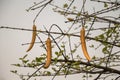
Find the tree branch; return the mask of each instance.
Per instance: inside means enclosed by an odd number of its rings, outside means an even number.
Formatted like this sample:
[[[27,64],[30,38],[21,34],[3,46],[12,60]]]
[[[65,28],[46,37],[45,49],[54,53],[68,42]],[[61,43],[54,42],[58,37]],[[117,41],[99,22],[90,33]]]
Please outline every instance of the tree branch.
[[[86,39],[88,39],[100,42],[102,43],[106,43],[117,47],[120,47],[120,45],[117,45],[111,42],[104,41],[102,40],[96,39],[92,37],[86,37]],[[28,29],[20,28],[11,27],[1,26],[0,29],[4,28],[7,29],[19,30],[28,31],[34,31],[32,29]],[[78,35],[67,33],[54,32],[50,32],[48,33],[55,34],[59,34],[72,36],[76,37],[80,37],[80,35]],[[38,30],[35,31],[43,33],[47,33],[49,32]]]
[[[113,73],[120,74],[120,71],[115,69],[104,66],[106,67],[103,66],[101,66],[94,64],[90,63],[81,61],[69,60],[61,60],[63,59],[59,60],[61,59],[57,60],[59,62],[66,62],[75,63],[82,64],[88,66],[92,66],[96,68],[102,69],[107,72]],[[52,61],[55,61],[55,60],[52,59]]]

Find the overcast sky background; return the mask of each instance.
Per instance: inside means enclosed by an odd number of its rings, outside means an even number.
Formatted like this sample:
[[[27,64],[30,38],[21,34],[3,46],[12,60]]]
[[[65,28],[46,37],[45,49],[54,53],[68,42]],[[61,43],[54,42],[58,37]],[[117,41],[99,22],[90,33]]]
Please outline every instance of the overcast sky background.
[[[21,44],[28,42],[30,42],[31,38],[31,32],[24,31],[10,30],[4,29],[0,29],[0,80],[20,80],[19,77],[10,72],[10,70],[17,69],[19,69],[10,65],[12,64],[21,62],[19,60],[19,58],[24,56],[25,54],[29,54],[27,53],[26,52],[27,47],[28,49],[28,45],[22,46]],[[39,10],[28,12],[26,12],[26,8],[27,10],[31,5],[32,7],[33,1],[38,1],[36,0],[0,0],[0,26],[5,26],[23,28],[27,28],[31,29],[33,24],[33,20],[38,11]],[[40,25],[36,27],[39,29],[42,29],[41,26],[49,26],[53,23],[63,27],[62,29],[66,28],[71,25],[67,24],[67,25],[64,23],[65,19],[64,17],[59,15],[59,14],[52,12],[52,9],[48,6],[40,15],[37,19],[36,21],[36,25]],[[29,57],[32,59],[40,54],[39,46],[35,46],[31,52],[30,52]],[[77,80],[80,78],[79,74],[77,75],[73,75],[69,76],[65,79],[63,75],[62,79],[61,77],[56,77],[55,80],[70,80],[76,79]],[[86,3],[89,4],[87,9],[89,10],[90,9],[89,5],[90,6],[95,5],[93,4]],[[98,9],[99,10],[102,5],[96,5],[96,6]],[[53,2],[56,3],[61,3],[61,0],[57,0],[59,1]],[[76,2],[76,5],[80,5],[80,3],[78,2]],[[93,54],[91,54],[92,56],[94,55],[94,52],[92,52]],[[20,69],[24,71],[22,68]],[[90,12],[93,10],[88,11]],[[48,78],[51,79],[51,77]],[[63,1],[62,3],[64,3]],[[45,78],[43,79],[45,80]],[[91,8],[92,9],[92,6]],[[64,27],[65,26],[67,27]]]
[[[0,50],[0,80],[20,80],[18,76],[10,72],[10,70],[12,70],[17,69],[22,71],[23,72],[28,72],[23,70],[25,69],[19,68],[21,69],[19,69],[15,67],[11,66],[11,64],[20,63],[19,58],[25,56],[23,55],[28,54],[27,52],[26,54],[26,48],[27,50],[28,46],[22,46],[21,44],[28,42],[30,42],[31,38],[31,32],[22,31],[12,30],[3,29],[1,30],[0,31]],[[39,10],[29,12],[29,13],[25,11],[27,10],[32,4],[33,6],[33,0],[4,0],[0,0],[0,26],[5,26],[22,28],[26,28],[31,29],[33,24],[33,20],[36,15],[38,11]],[[59,14],[55,13],[53,14],[52,10],[48,7],[43,11],[44,12],[40,14],[40,18],[37,19],[36,22],[37,27],[39,30],[39,27],[44,26],[42,25],[49,26],[54,23],[55,25],[56,23],[60,26],[63,26],[64,24],[63,20],[64,18],[64,17],[59,17],[59,16]],[[39,46],[35,46],[31,52],[30,53],[35,53],[33,54],[29,54],[29,59],[30,58],[33,59],[34,57],[39,56],[40,52]],[[55,79],[58,80],[62,80],[59,77]],[[75,78],[74,77],[72,78],[71,76],[71,80]],[[63,76],[63,80],[65,79]],[[59,20],[58,21],[58,16],[59,18]],[[38,0],[34,0],[35,1],[37,1]],[[48,78],[51,79],[51,77]],[[45,80],[45,78],[43,79]]]

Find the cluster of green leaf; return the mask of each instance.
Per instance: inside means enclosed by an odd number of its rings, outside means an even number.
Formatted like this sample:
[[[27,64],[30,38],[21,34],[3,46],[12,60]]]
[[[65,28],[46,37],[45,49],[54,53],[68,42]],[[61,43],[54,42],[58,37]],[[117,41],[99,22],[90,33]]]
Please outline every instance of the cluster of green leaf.
[[[114,27],[110,28],[108,26],[108,29],[102,30],[105,32],[95,37],[96,40],[100,40],[104,41],[100,44],[104,45],[104,47],[102,51],[104,51],[102,52],[106,54],[110,52],[108,51],[112,46],[117,45],[119,46],[120,44],[119,45],[120,40],[120,36],[118,35],[120,35],[119,28],[120,30],[120,25],[115,25]],[[111,43],[111,44],[108,44],[107,42]],[[112,43],[113,45],[111,45]]]
[[[52,57],[52,61],[51,64],[50,69],[52,69],[52,71],[49,71],[49,69],[45,70],[44,68],[44,70],[40,70],[40,71],[39,73],[35,73],[34,76],[34,77],[37,76],[52,76],[56,74],[59,75],[66,75],[70,74],[81,73],[83,69],[84,70],[90,70],[93,68],[91,67],[87,67],[85,68],[84,66],[80,65],[80,62],[73,62],[61,61],[59,60],[64,60],[63,57],[62,53],[64,53],[64,50],[62,50],[58,52],[57,51],[54,53],[52,54],[55,54],[53,58]],[[21,58],[18,59],[21,61],[21,63],[15,64],[13,64],[13,66],[20,67],[25,67],[29,68],[38,69],[39,66],[44,64],[46,59],[46,55],[44,54],[42,55],[39,56],[41,57],[36,57],[36,58],[30,61],[28,58],[28,55],[26,55]],[[11,70],[11,72],[16,74],[20,76],[22,75],[16,70]],[[69,55],[65,55],[65,56],[69,61],[70,57]],[[72,53],[75,53],[77,47],[74,48],[76,49],[73,49]],[[61,49],[64,49],[65,47],[64,43],[61,47]],[[27,74],[22,74],[23,79]]]
[[[44,63],[46,56],[45,54],[41,55],[40,57],[36,57],[35,59],[31,61],[28,59],[26,59],[28,55],[26,55],[21,58],[18,59],[23,63],[13,64],[12,65],[19,67],[29,67],[33,68],[40,65]]]

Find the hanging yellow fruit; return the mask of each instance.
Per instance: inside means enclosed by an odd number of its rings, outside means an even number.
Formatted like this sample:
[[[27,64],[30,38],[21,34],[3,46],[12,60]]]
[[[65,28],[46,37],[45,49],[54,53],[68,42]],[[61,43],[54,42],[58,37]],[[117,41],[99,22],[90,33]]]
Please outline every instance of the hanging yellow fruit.
[[[86,47],[85,36],[85,30],[83,26],[80,32],[81,36],[81,38],[80,36],[82,50],[84,54],[84,55],[89,62],[91,60]]]
[[[42,67],[47,68],[50,66],[52,54],[51,41],[52,40],[48,37],[46,42],[47,52],[47,59],[45,65]]]
[[[33,25],[33,28],[32,37],[29,47],[26,52],[30,51],[34,45],[36,38],[36,25]]]

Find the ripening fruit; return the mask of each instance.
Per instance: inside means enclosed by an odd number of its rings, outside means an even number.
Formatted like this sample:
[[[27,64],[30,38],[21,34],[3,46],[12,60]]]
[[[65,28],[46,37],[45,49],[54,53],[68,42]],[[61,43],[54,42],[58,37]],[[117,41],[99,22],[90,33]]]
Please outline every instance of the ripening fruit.
[[[29,47],[26,52],[30,51],[34,45],[36,38],[36,25],[33,25],[33,28],[32,37]]]
[[[47,51],[47,59],[45,65],[43,66],[45,69],[49,67],[51,62],[52,52],[51,44],[51,40],[48,36],[46,43]]]
[[[85,39],[85,30],[83,26],[81,32],[80,30],[81,37],[80,38],[81,42],[82,50],[84,54],[84,55],[89,62],[91,60],[89,55],[87,51]]]

